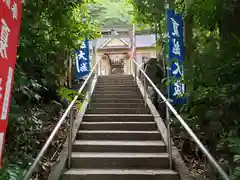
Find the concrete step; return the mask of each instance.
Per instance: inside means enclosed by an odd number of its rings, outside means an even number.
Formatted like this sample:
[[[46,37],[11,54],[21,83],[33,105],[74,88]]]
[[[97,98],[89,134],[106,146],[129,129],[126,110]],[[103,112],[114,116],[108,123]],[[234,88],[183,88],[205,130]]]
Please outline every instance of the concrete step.
[[[72,162],[72,168],[82,168],[86,169],[90,168],[92,169],[99,168],[103,169],[107,168],[111,168],[115,169],[122,168],[153,169],[165,169],[169,168],[169,157],[167,153],[105,153],[93,152],[89,153],[85,152],[78,153],[80,152],[73,152],[71,156]]]
[[[145,108],[145,107],[144,103],[128,103],[130,104],[124,103],[90,103],[90,107],[93,108],[109,108],[107,107],[116,108],[143,108],[141,109]]]
[[[138,91],[126,91],[124,90],[120,91],[122,90],[118,91],[106,91],[102,90],[102,91],[97,90],[99,91],[94,91],[93,95],[94,94],[100,94],[115,95],[125,95],[132,96],[141,95],[140,92],[141,91],[136,92]],[[143,96],[139,96],[141,97]]]
[[[139,98],[131,98],[127,99],[129,98],[113,97],[98,97],[94,96],[96,97],[92,97],[90,101],[92,103],[144,103],[144,100]]]
[[[133,81],[99,81],[98,80],[97,85],[102,85],[102,84],[110,86],[108,85],[116,85],[114,86],[119,85],[135,85],[136,87],[136,83]]]
[[[100,77],[99,76],[98,81],[125,81],[123,80],[130,81],[128,80],[134,81],[134,80],[133,76],[127,76],[123,77],[117,76],[119,77]]]
[[[143,109],[137,108],[91,108],[90,106],[90,108],[86,110],[88,111],[85,113],[92,114],[146,114],[150,113],[150,110],[146,108],[141,108]]]
[[[111,75],[109,76],[99,76],[99,79],[134,79],[133,75]]]
[[[138,141],[150,141],[161,140],[161,137],[159,132],[157,131],[117,131],[95,130],[79,130],[77,134],[76,140],[119,140]]]
[[[117,74],[114,74],[110,75],[103,75],[99,76],[99,79],[114,79],[129,78],[134,78],[132,74],[126,75]]]
[[[132,152],[151,153],[159,153],[166,152],[166,148],[165,144],[161,141],[88,141],[78,140],[74,142],[73,147],[73,152]]]
[[[64,173],[63,178],[62,180],[134,180],[132,179],[141,180],[179,180],[178,176],[176,172],[171,170],[157,169],[152,170],[126,169],[70,169]]]
[[[92,98],[92,99],[99,98],[114,98],[129,99],[142,99],[143,97],[142,98],[141,94],[137,93],[133,94],[99,94],[93,93]]]
[[[120,89],[122,88],[96,88],[94,91],[94,93],[99,94],[104,93],[108,93],[109,91],[111,95],[112,93],[116,94],[126,93],[130,94],[135,93],[142,94],[139,92],[141,91],[134,88],[122,89],[124,88]]]
[[[96,84],[96,88],[107,88],[105,89],[110,88],[127,88],[125,89],[132,88],[137,88],[137,85],[135,84],[125,84],[124,86],[121,84],[111,84],[99,83],[101,84]]]
[[[113,121],[128,122],[134,121],[141,122],[152,122],[154,121],[152,115],[148,114],[138,114],[140,115],[132,114],[133,115],[127,114],[129,115],[123,114],[110,114],[106,115],[100,114],[85,114],[85,116],[83,118],[83,122],[113,122]]]
[[[108,86],[102,87],[104,86],[99,86],[97,85],[94,91],[124,91],[129,92],[127,91],[133,92],[131,91],[136,92],[140,92],[140,90],[135,86]]]
[[[132,78],[125,78],[121,79],[98,79],[99,84],[100,83],[105,82],[120,83],[130,82],[134,83],[136,81]]]
[[[122,84],[135,84],[136,85],[135,81],[133,80],[101,80],[97,81],[97,84],[111,84],[115,85]]]
[[[109,89],[111,90],[107,89],[101,89],[99,90],[94,90],[94,93],[97,94],[141,94],[139,90],[134,89],[132,90],[128,90],[128,91],[123,89],[113,90]]]
[[[135,85],[136,86],[135,82],[133,81],[123,81],[125,82],[117,81],[119,82],[115,81],[104,81],[102,82],[97,82],[97,85],[105,86],[106,85],[123,85],[121,86],[130,85]]]
[[[157,130],[157,127],[155,122],[82,122],[80,128],[80,129],[85,130],[121,130],[138,131],[142,131],[140,130],[146,131]]]

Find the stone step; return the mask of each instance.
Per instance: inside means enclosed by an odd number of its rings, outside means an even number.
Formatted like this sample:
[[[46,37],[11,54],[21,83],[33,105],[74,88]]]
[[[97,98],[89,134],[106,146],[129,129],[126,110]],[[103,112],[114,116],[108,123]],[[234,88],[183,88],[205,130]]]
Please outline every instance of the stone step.
[[[150,141],[161,140],[161,137],[159,132],[157,131],[115,131],[97,130],[81,130],[79,131],[78,131],[76,139],[79,140],[119,140],[138,141]]]
[[[140,91],[135,89],[131,90],[119,89],[98,89],[94,90],[94,93],[97,94],[141,94],[141,93]]]
[[[100,76],[99,75],[98,80],[130,80],[128,79],[133,80],[134,80],[133,76],[131,75],[127,76]]]
[[[134,114],[130,115],[131,114],[125,115],[127,114],[110,114],[106,115],[100,114],[85,114],[85,116],[83,118],[83,122],[111,122],[115,121],[128,122],[134,121],[141,122],[152,122],[154,121],[152,115],[148,114],[137,114],[139,115]]]
[[[141,109],[145,108],[145,107],[144,103],[128,103],[130,104],[124,103],[90,103],[90,107],[93,108],[109,108],[107,107],[116,108],[141,108]]]
[[[133,81],[99,81],[98,80],[97,85],[107,85],[107,86],[111,85],[115,86],[120,85],[118,86],[123,85],[121,86],[128,85],[135,85],[136,87],[136,83]]]
[[[92,169],[99,168],[103,169],[110,168],[116,169],[121,168],[119,169],[124,168],[151,169],[165,169],[169,168],[169,157],[167,153],[105,153],[93,152],[89,153],[85,152],[73,152],[71,156],[72,168],[81,168],[88,169],[88,168]]]
[[[99,83],[101,84],[96,84],[96,88],[127,88],[125,89],[132,88],[137,88],[136,84],[124,84],[126,85],[118,84],[107,84]]]
[[[132,179],[141,180],[179,180],[177,173],[175,171],[163,169],[152,169],[148,170],[140,169],[142,170],[136,169],[70,169],[64,173],[63,178],[62,180],[134,180]]]
[[[99,78],[102,79],[113,79],[116,78],[114,79],[127,78],[134,78],[132,74],[124,74],[126,75],[118,74],[113,74],[111,75],[100,75]]]
[[[107,93],[110,92],[110,94],[114,93],[116,94],[121,93],[119,94],[124,93],[130,93],[128,94],[136,93],[140,94],[140,91],[134,88],[130,89],[129,87],[129,89],[113,88],[96,88],[94,91],[94,93],[98,94],[101,93],[99,94],[103,93]]]
[[[129,98],[113,97],[98,97],[94,96],[96,97],[92,97],[90,101],[92,103],[144,103],[144,100],[139,98],[131,98],[127,99]]]
[[[100,75],[99,78],[114,78],[127,77],[133,77],[133,75],[131,74],[113,74],[109,75]]]
[[[97,85],[101,85],[104,84],[109,86],[110,85],[115,85],[113,86],[120,85],[126,85],[124,84],[129,85],[135,85],[136,87],[136,83],[133,81],[99,81],[98,80]]]
[[[108,82],[115,83],[122,83],[129,82],[133,83],[136,81],[132,78],[124,78],[122,79],[98,79],[99,84],[100,83],[104,82],[105,84],[105,82],[108,83]]]
[[[103,95],[101,94],[114,95],[120,95],[125,96],[123,95],[132,96],[138,96],[142,97],[139,90],[138,92],[136,91],[126,91],[124,90],[120,91],[122,90],[116,91],[107,91],[103,90],[99,91],[101,90],[96,91],[96,89],[93,93],[94,96],[95,94],[98,95],[98,94],[101,95],[99,94]]]
[[[155,122],[82,122],[80,128],[80,129],[85,130],[121,130],[138,131],[142,131],[140,130],[146,131],[157,130],[157,127]]]
[[[141,94],[137,93],[133,94],[99,94],[93,93],[92,98],[92,99],[101,98],[114,98],[129,99],[142,99],[142,98]]]
[[[136,92],[140,92],[140,90],[135,86],[100,86],[96,85],[95,91],[126,91],[126,92],[130,91],[133,92],[131,91]]]
[[[74,142],[73,147],[73,152],[132,152],[151,153],[159,153],[166,152],[166,148],[165,144],[161,141],[88,141],[78,140]]]
[[[123,81],[125,82],[117,81],[119,82],[115,81],[116,82],[112,81],[106,81],[102,82],[97,82],[97,85],[105,86],[114,85],[114,86],[119,85],[125,86],[126,85],[135,85],[136,87],[136,84],[132,81]]]
[[[150,113],[150,110],[146,108],[141,108],[143,109],[137,108],[91,108],[91,105],[90,108],[86,110],[88,111],[85,113],[92,114],[146,114]]]
[[[100,76],[97,83],[90,101],[89,106],[84,116],[75,140],[72,147],[71,162],[71,168],[64,173],[61,179],[64,180],[131,180],[135,178],[138,180],[179,180],[178,173],[169,169],[169,157],[166,146],[162,140],[161,135],[158,131],[156,124],[150,111],[145,105],[143,98],[132,75],[112,75],[110,76]]]

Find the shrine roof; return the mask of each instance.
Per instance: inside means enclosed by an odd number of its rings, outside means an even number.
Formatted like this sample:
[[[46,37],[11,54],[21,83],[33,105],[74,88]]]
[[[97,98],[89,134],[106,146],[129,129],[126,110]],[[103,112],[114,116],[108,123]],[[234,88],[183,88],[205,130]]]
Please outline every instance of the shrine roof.
[[[155,34],[151,34],[149,35],[136,35],[136,47],[138,48],[151,47],[155,46],[156,41],[155,38]],[[96,45],[96,49],[101,49],[103,48],[105,43],[111,38],[107,37],[103,37],[101,38],[100,38],[96,40],[95,41]],[[125,38],[120,38],[118,39],[123,39],[125,41],[130,44],[130,38],[129,38],[123,37]],[[119,48],[121,48],[120,46]]]

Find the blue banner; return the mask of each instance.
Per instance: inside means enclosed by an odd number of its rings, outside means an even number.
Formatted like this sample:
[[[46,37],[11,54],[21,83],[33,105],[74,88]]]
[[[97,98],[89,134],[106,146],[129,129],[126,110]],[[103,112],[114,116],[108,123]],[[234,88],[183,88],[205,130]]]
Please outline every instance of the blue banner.
[[[185,104],[187,101],[186,94],[185,96],[186,90],[186,86],[184,83],[183,79],[183,75],[184,69],[183,71],[184,52],[184,48],[183,27],[183,21],[181,16],[176,14],[173,10],[168,10],[167,15],[168,17],[167,22],[168,34],[169,46],[169,50],[168,59],[171,64],[169,73],[170,79],[173,79],[169,85],[169,95],[172,100],[173,104]]]
[[[89,42],[87,38],[82,44],[79,50],[75,51],[75,56],[76,64],[75,62],[76,69],[76,73],[77,79],[79,79],[88,74],[89,73],[90,73],[91,68],[90,64],[89,51]]]

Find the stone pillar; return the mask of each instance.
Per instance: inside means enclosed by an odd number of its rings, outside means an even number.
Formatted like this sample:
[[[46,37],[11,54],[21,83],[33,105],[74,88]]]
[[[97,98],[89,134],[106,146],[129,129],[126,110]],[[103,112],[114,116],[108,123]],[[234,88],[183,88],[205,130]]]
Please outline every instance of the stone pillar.
[[[124,61],[124,74],[129,75],[127,74],[131,74],[130,64],[130,60],[125,58]]]
[[[110,73],[110,66],[109,59],[105,58],[107,59],[103,59],[101,56],[101,64],[100,62],[101,66],[100,64],[101,68],[101,75],[109,75]]]

